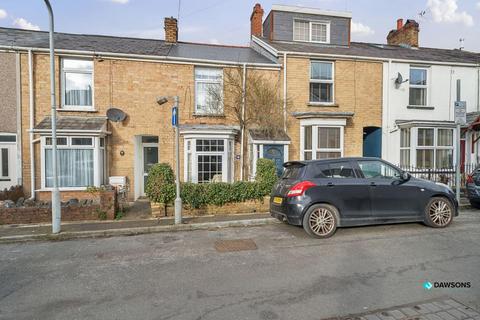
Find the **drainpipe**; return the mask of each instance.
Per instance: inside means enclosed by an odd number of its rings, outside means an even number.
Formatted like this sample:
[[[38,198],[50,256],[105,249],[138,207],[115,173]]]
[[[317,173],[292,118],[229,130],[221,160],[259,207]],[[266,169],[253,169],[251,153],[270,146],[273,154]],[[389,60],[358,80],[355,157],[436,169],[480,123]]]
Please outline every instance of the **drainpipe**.
[[[245,128],[244,121],[245,117],[246,89],[246,65],[244,62],[243,66],[242,85],[242,111],[241,109],[242,117],[242,121],[240,131],[241,129],[241,141],[240,160],[240,180],[243,181],[244,179],[244,142]]]
[[[28,63],[29,69],[28,73],[29,79],[29,112],[30,110],[29,119],[29,138],[30,144],[29,148],[30,154],[30,167],[31,175],[30,173],[31,195],[31,199],[35,199],[35,166],[34,143],[34,135],[33,131],[34,125],[34,96],[33,89],[34,91],[33,78],[33,59],[32,50],[28,50]]]
[[[387,107],[386,114],[386,120],[387,118],[386,125],[387,134],[389,137],[390,133],[390,87],[391,85],[390,81],[391,67],[392,61],[390,58],[388,61],[387,75],[386,80],[387,78],[387,91],[386,96],[387,94],[387,98],[386,109]],[[385,148],[385,152],[387,160],[391,160],[390,158],[389,147],[389,143],[384,143]]]
[[[18,51],[16,54],[16,110],[17,124],[16,122],[17,128],[17,185],[23,185],[22,157],[22,128],[21,105],[21,75],[20,54]]]
[[[284,123],[284,130],[286,133],[287,129],[287,54],[286,51],[283,55],[283,66],[284,70],[283,79],[283,105]]]

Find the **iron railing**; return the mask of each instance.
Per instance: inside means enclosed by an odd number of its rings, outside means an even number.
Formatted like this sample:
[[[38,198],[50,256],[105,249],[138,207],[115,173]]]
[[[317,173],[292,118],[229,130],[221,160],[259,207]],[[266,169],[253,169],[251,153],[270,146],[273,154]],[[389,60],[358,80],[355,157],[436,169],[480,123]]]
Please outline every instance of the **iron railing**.
[[[432,181],[437,182],[443,183],[451,187],[454,187],[456,183],[456,167],[448,168],[435,169],[412,167],[414,166],[398,166],[403,170],[409,172],[412,176]],[[468,164],[466,163],[461,165],[461,187],[465,186],[466,179],[469,174],[479,165],[475,164]]]

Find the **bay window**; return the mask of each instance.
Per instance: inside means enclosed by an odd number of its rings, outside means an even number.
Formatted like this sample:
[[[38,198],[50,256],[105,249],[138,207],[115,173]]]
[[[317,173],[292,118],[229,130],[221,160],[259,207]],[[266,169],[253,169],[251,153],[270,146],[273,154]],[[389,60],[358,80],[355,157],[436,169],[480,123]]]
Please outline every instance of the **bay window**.
[[[214,115],[223,114],[223,70],[215,68],[203,68],[197,67],[195,70],[195,113],[201,115]]]
[[[427,74],[428,69],[424,68],[413,67],[410,68],[409,89],[409,105],[414,106],[427,106],[428,89]]]
[[[333,62],[311,61],[310,70],[310,103],[321,103],[330,104],[334,102],[334,82],[333,78],[334,68]]]
[[[329,126],[307,125],[301,127],[302,142],[302,151],[301,156],[302,160],[309,160],[335,158],[342,157],[343,153],[343,126]]]
[[[58,155],[57,159],[58,175],[58,184],[59,188],[84,188],[90,186],[99,186],[103,183],[105,151],[103,138],[95,137],[58,137],[57,140]],[[53,177],[54,171],[52,165],[52,141],[51,137],[42,137],[42,188],[53,188]]]
[[[66,109],[77,109],[84,110],[93,109],[93,61],[89,60],[63,58],[61,65],[62,97],[62,107]]]
[[[229,139],[209,137],[203,138],[186,138],[185,143],[185,180],[189,182],[201,183],[218,182],[233,182],[233,140]]]
[[[453,156],[454,152],[453,135],[453,129],[449,128],[439,128],[429,127],[425,128],[417,127],[411,128],[402,128],[400,131],[400,166],[408,166],[412,165],[421,169],[444,169],[453,168]]]

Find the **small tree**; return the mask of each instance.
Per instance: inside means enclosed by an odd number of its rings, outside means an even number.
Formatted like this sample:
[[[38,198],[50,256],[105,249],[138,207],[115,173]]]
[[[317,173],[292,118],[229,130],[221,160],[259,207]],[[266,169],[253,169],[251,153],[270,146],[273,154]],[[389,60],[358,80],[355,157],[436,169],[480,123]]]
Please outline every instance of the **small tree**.
[[[172,169],[168,163],[160,163],[152,166],[148,173],[148,176],[145,191],[146,195],[150,198],[150,200],[155,202],[167,204],[172,203],[175,197],[174,173]]]
[[[265,194],[269,194],[277,181],[278,180],[277,171],[274,161],[269,159],[263,158],[257,159],[256,174],[255,180],[260,184],[262,189],[264,190]]]

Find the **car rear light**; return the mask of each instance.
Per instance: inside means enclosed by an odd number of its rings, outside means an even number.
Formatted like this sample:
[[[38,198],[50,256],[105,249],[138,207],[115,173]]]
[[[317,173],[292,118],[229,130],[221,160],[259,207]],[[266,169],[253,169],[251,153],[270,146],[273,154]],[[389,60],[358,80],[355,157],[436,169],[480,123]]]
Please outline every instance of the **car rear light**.
[[[467,181],[465,182],[470,183],[474,183],[473,176],[472,175],[468,175],[467,177]]]
[[[303,195],[305,192],[306,190],[317,185],[310,181],[303,181],[296,184],[290,188],[287,194],[287,197],[294,197]]]

